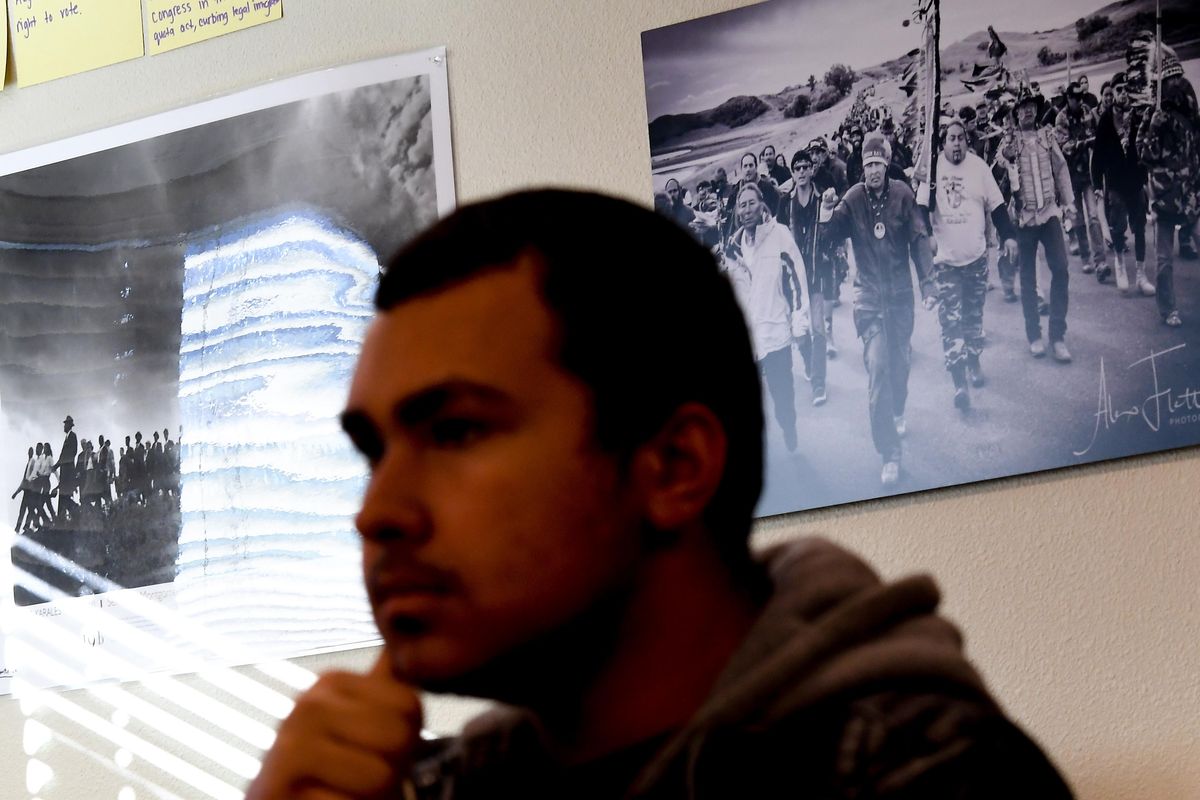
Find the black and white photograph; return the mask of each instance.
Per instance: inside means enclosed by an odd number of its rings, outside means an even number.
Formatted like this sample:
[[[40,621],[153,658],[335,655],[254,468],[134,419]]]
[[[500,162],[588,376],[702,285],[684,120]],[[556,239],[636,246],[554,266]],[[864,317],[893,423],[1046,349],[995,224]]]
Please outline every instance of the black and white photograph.
[[[352,518],[365,484],[366,466],[341,433],[338,420],[367,323],[381,262],[454,205],[443,53],[430,51],[316,73],[0,159],[0,405],[11,587],[3,602],[28,613],[7,616],[7,668],[40,685],[63,685],[162,666],[194,668],[197,660],[237,662],[373,643],[377,636],[362,590]],[[51,646],[48,620],[109,649],[110,671],[31,675],[21,664],[54,662],[19,655]],[[160,645],[147,649],[145,635],[160,637]]]
[[[763,383],[767,480],[756,514],[764,516],[1031,473],[1193,445],[1200,442],[1200,120],[1194,86],[1200,79],[1200,14],[1191,0],[1066,0],[1054,4],[1034,0],[773,0],[641,34],[654,205],[713,251],[745,311]]]

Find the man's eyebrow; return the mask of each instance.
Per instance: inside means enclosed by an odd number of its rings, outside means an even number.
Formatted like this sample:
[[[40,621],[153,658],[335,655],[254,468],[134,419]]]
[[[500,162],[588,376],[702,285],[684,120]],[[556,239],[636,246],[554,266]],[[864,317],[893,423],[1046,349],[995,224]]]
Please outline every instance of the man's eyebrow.
[[[411,427],[433,418],[452,402],[467,400],[502,406],[512,405],[512,396],[499,389],[465,379],[449,379],[416,392],[399,400],[390,411],[391,419],[402,426]],[[378,428],[366,411],[350,407],[340,415],[341,427],[356,442],[360,437],[379,437]]]
[[[465,379],[450,379],[426,388],[402,399],[393,406],[391,414],[393,420],[402,425],[409,426],[419,424],[435,416],[452,402],[464,400],[486,403],[490,405],[509,405],[512,401],[511,396],[497,388]]]

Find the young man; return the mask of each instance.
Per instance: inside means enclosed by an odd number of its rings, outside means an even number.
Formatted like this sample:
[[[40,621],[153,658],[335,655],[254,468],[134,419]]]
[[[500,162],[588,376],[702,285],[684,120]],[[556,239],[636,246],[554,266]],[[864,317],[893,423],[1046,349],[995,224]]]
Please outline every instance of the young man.
[[[868,373],[869,415],[873,442],[882,459],[881,483],[890,488],[899,481],[901,461],[901,438],[905,433],[904,411],[906,407],[914,316],[913,286],[909,259],[915,264],[921,293],[927,309],[935,303],[928,229],[917,208],[914,194],[907,184],[886,178],[892,159],[890,147],[882,134],[875,130],[866,137],[863,147],[864,183],[851,187],[839,203],[833,189],[824,193],[819,236],[835,241],[851,239],[857,268],[854,286],[854,322],[864,346],[864,362]]]
[[[970,408],[969,383],[978,388],[985,382],[980,362],[983,340],[983,312],[988,282],[988,219],[990,218],[1002,242],[1005,255],[1012,260],[1017,257],[1016,233],[1009,219],[1003,196],[987,164],[970,150],[967,126],[961,118],[955,116],[948,124],[937,166],[937,182],[932,224],[936,249],[934,264],[945,363],[955,386],[954,403],[963,412]]]
[[[820,197],[812,182],[814,164],[807,150],[798,150],[792,158],[793,188],[780,204],[779,222],[790,230],[806,267],[810,325],[808,333],[800,338],[799,347],[812,388],[812,405],[821,407],[827,400],[826,372],[827,358],[836,357],[837,352],[832,340],[832,308],[829,304],[836,290],[836,277],[831,242],[818,240],[817,231]]]
[[[728,246],[724,262],[750,326],[755,353],[762,376],[773,403],[775,417],[781,429],[785,445],[791,453],[798,447],[792,349],[793,340],[808,335],[808,283],[804,261],[789,230],[776,222],[763,203],[761,193],[756,185],[747,182],[739,190],[737,201],[737,217],[741,227]]]
[[[1070,793],[1040,751],[999,710],[962,654],[959,632],[934,614],[938,591],[925,576],[884,586],[861,561],[828,543],[807,539],[752,559],[746,541],[762,477],[760,388],[749,338],[733,294],[706,251],[668,221],[622,201],[569,192],[534,192],[462,208],[411,244],[385,270],[343,422],[372,469],[358,524],[367,589],[385,645],[368,674],[326,674],[298,702],[247,795],[248,800],[384,798],[841,798],[1066,798]],[[422,742],[419,688],[479,695],[509,704],[470,723],[460,738]],[[640,243],[625,263],[598,248],[579,248],[573,219],[602,219]]]
[[[1073,191],[1069,170],[1053,132],[1046,128],[1038,129],[1036,123],[1039,107],[1037,96],[1023,89],[1013,109],[1018,127],[1002,146],[997,160],[1008,171],[1009,183],[1015,196],[1020,266],[1021,299],[1030,354],[1035,358],[1044,358],[1047,346],[1042,338],[1036,273],[1036,256],[1038,245],[1042,246],[1051,275],[1049,310],[1049,338],[1054,359],[1062,363],[1069,363],[1072,357],[1063,340],[1067,329],[1068,287],[1067,255],[1060,218],[1065,214],[1069,220],[1074,220]]]

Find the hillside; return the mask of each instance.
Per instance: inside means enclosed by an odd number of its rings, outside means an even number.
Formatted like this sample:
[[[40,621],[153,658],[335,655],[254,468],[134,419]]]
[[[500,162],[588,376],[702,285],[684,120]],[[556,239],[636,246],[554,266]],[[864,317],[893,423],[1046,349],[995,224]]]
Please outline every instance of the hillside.
[[[1072,64],[1082,66],[1122,56],[1133,32],[1142,29],[1153,30],[1155,0],[1119,0],[1096,10],[1087,16],[1101,15],[1109,18],[1110,26],[1080,41],[1074,23],[1053,30],[1029,32],[998,32],[1008,49],[1004,62],[1014,73],[1024,69],[1034,74],[1044,68],[1038,62],[1038,53],[1043,47],[1060,56],[1064,67],[1069,56]],[[740,128],[754,121],[755,125],[783,121],[786,111],[800,94],[812,95],[806,85],[787,86],[774,94],[735,97],[714,108],[694,113],[661,116],[650,123],[650,143],[653,151],[669,143],[680,144],[694,139]],[[949,92],[962,91],[959,79],[968,78],[975,63],[986,63],[987,31],[979,31],[941,48],[943,72]],[[1195,0],[1162,0],[1164,40],[1171,45],[1200,39],[1200,17],[1194,10]],[[909,59],[901,53],[894,58],[857,71],[861,79],[855,90],[872,83],[891,81],[901,74]],[[815,93],[819,95],[826,87],[818,82]]]
[[[720,126],[728,128],[736,128],[755,120],[771,108],[762,98],[750,96],[735,96],[715,108],[696,113],[660,116],[649,125],[650,144],[652,148],[693,131]]]

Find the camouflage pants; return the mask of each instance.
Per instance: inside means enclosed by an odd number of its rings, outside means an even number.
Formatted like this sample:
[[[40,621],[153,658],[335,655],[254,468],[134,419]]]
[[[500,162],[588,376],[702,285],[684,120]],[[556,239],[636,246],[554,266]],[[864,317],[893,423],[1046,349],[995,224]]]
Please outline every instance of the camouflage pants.
[[[986,255],[962,267],[940,264],[936,265],[935,283],[939,305],[939,318],[946,366],[948,370],[972,357],[978,357],[982,347],[982,329],[983,311],[987,287],[987,260]]]

